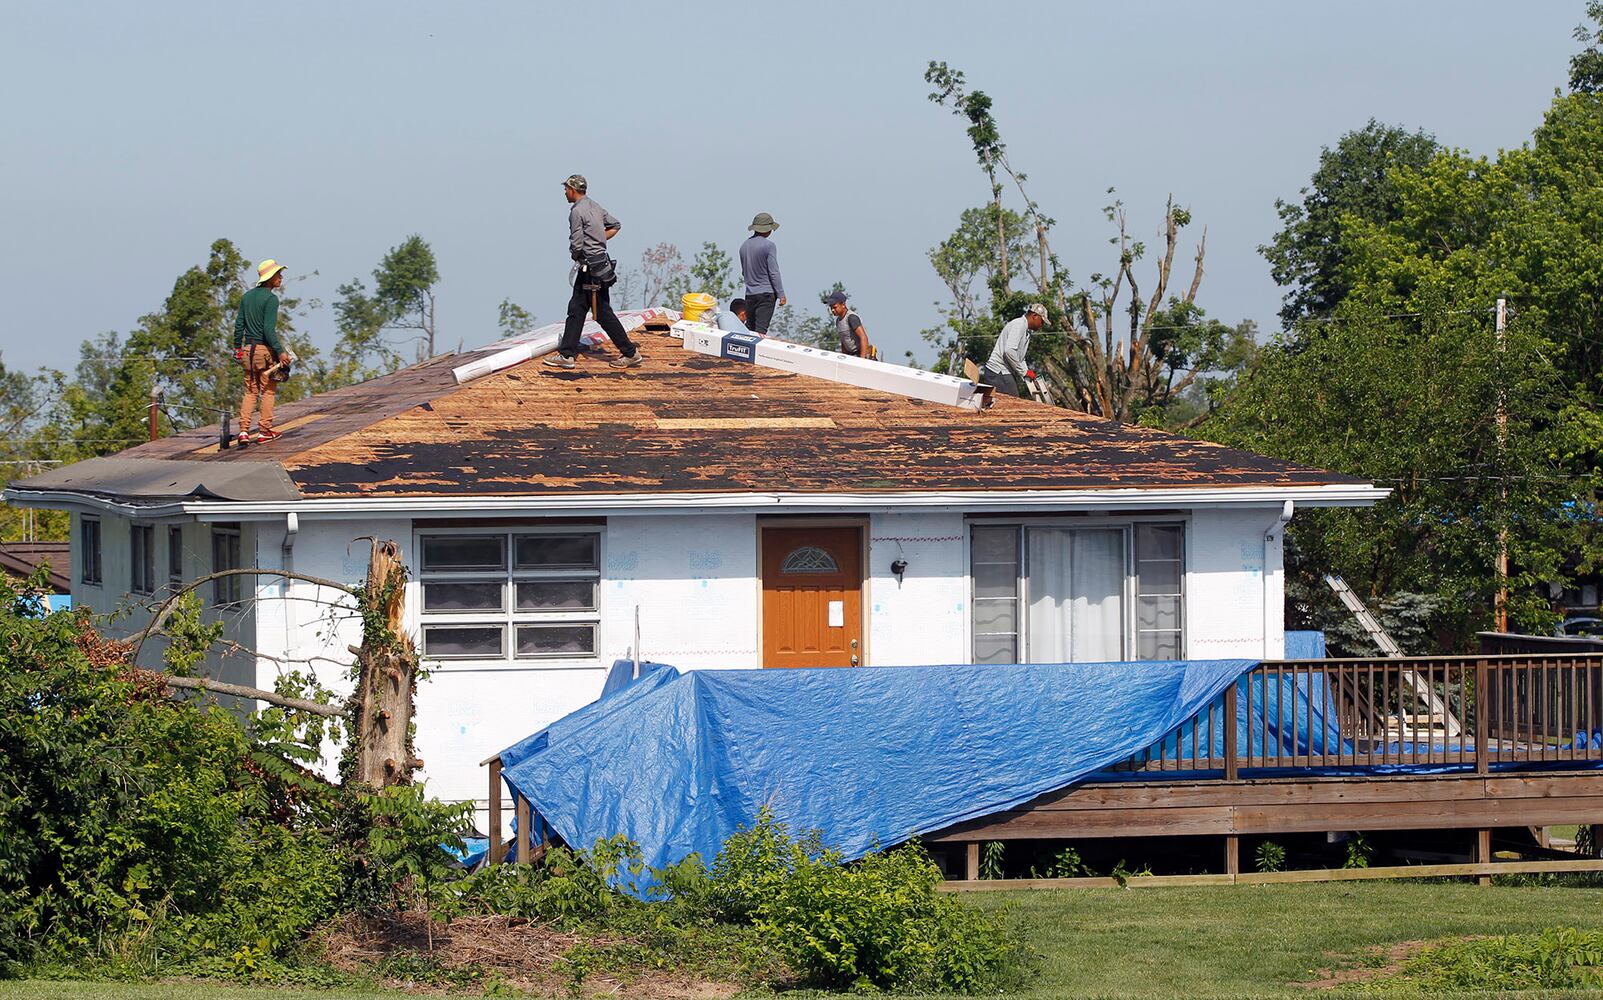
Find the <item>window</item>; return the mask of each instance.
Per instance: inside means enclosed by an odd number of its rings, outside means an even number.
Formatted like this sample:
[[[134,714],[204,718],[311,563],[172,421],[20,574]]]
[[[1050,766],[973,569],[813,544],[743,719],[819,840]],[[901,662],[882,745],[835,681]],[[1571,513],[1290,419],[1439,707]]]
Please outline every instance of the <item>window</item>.
[[[241,538],[238,526],[217,525],[212,528],[212,572],[218,572],[241,568]],[[213,605],[225,607],[237,605],[241,601],[243,576],[235,575],[213,580]]]
[[[97,518],[83,517],[80,521],[80,579],[82,583],[98,585],[102,583],[101,521]]]
[[[599,623],[600,532],[595,530],[523,531],[425,534],[419,537],[423,656],[444,660],[514,660],[594,657]]]
[[[782,565],[781,572],[785,574],[831,574],[840,572],[837,563],[831,554],[823,549],[813,546],[805,546],[796,549],[787,555]]]
[[[1138,524],[1077,527],[1054,525],[975,525],[971,537],[973,662],[983,663],[1116,661],[1132,657],[1142,659],[1179,659],[1183,654],[1183,526],[1176,524]]]
[[[129,538],[130,572],[130,591],[137,594],[152,594],[155,588],[155,579],[154,526],[146,524],[131,524]]]
[[[167,533],[167,549],[169,586],[175,592],[182,588],[185,579],[184,564],[183,532],[181,526],[169,526]]]
[[[1141,659],[1179,659],[1183,654],[1183,531],[1179,525],[1142,525],[1135,526],[1136,604],[1135,624],[1137,657]]]

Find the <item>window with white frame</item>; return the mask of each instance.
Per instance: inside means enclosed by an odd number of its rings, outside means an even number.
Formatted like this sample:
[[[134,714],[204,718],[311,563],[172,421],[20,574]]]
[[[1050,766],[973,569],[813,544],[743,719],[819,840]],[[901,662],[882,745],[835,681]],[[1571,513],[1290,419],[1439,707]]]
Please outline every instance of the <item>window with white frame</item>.
[[[129,541],[130,573],[130,592],[137,594],[152,594],[155,589],[155,533],[153,524],[130,524]]]
[[[419,539],[423,655],[429,659],[499,661],[594,657],[598,646],[601,530],[564,528],[421,533]]]
[[[1093,662],[1132,659],[1178,659],[1184,655],[1183,598],[1184,566],[1184,529],[1182,524],[1137,522],[1132,524],[975,524],[971,531],[972,651],[974,663],[1059,662]]]
[[[80,581],[86,584],[98,585],[102,583],[102,572],[101,523],[98,518],[81,517],[79,528],[80,556]]]

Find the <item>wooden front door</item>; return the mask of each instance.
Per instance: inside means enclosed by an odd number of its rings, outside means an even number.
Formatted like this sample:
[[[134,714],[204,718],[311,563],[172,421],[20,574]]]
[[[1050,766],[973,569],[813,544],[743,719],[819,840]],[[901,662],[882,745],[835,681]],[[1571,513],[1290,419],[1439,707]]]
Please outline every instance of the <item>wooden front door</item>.
[[[772,527],[762,530],[763,642],[763,667],[855,666],[861,662],[861,604],[862,590],[860,527]]]

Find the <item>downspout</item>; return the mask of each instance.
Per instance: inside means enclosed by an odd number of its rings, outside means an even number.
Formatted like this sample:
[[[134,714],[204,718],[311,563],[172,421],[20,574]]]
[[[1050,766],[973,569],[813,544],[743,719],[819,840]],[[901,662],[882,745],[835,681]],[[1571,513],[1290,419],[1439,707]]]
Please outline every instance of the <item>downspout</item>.
[[[1288,499],[1284,502],[1281,510],[1274,523],[1267,528],[1263,536],[1263,572],[1262,576],[1263,602],[1262,620],[1263,650],[1262,655],[1265,660],[1270,658],[1270,644],[1272,608],[1268,567],[1268,557],[1271,543],[1275,541],[1277,536],[1283,539],[1286,527],[1293,518],[1295,510],[1294,501]],[[1282,578],[1284,578],[1284,555],[1282,555]],[[1282,616],[1283,614],[1283,587],[1282,589]]]
[[[298,531],[298,514],[292,511],[286,514],[284,539],[281,548],[281,568],[286,572],[293,572],[293,550]],[[290,650],[295,628],[292,618],[294,603],[290,598],[290,590],[293,581],[286,577],[282,582],[282,615],[285,626],[283,651],[287,655]]]

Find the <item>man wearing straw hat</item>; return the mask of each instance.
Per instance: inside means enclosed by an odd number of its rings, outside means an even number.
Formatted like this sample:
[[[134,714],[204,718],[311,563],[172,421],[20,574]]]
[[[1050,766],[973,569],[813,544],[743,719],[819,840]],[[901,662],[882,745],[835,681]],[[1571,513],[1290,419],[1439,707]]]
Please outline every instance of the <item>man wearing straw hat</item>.
[[[570,205],[570,255],[577,266],[564,329],[556,353],[548,355],[543,362],[545,366],[562,370],[574,370],[586,314],[591,312],[620,354],[608,363],[615,368],[637,367],[643,360],[636,346],[628,336],[610,303],[609,287],[616,279],[614,265],[607,251],[607,242],[621,229],[621,223],[597,203],[587,197],[587,179],[574,173],[563,182],[565,196]]]
[[[777,251],[769,235],[780,227],[769,213],[761,212],[756,215],[748,229],[753,235],[744,242],[739,253],[749,320],[748,325],[752,332],[766,335],[776,307],[785,305],[786,301],[777,259]]]
[[[260,403],[260,420],[254,440],[258,442],[270,441],[282,435],[271,428],[277,385],[267,372],[278,364],[287,364],[291,359],[276,331],[276,319],[279,303],[275,290],[282,286],[284,266],[268,258],[258,265],[258,283],[242,295],[237,315],[233,342],[236,357],[244,367],[244,395],[240,417],[238,443],[243,446],[252,440],[249,430],[253,413]]]

